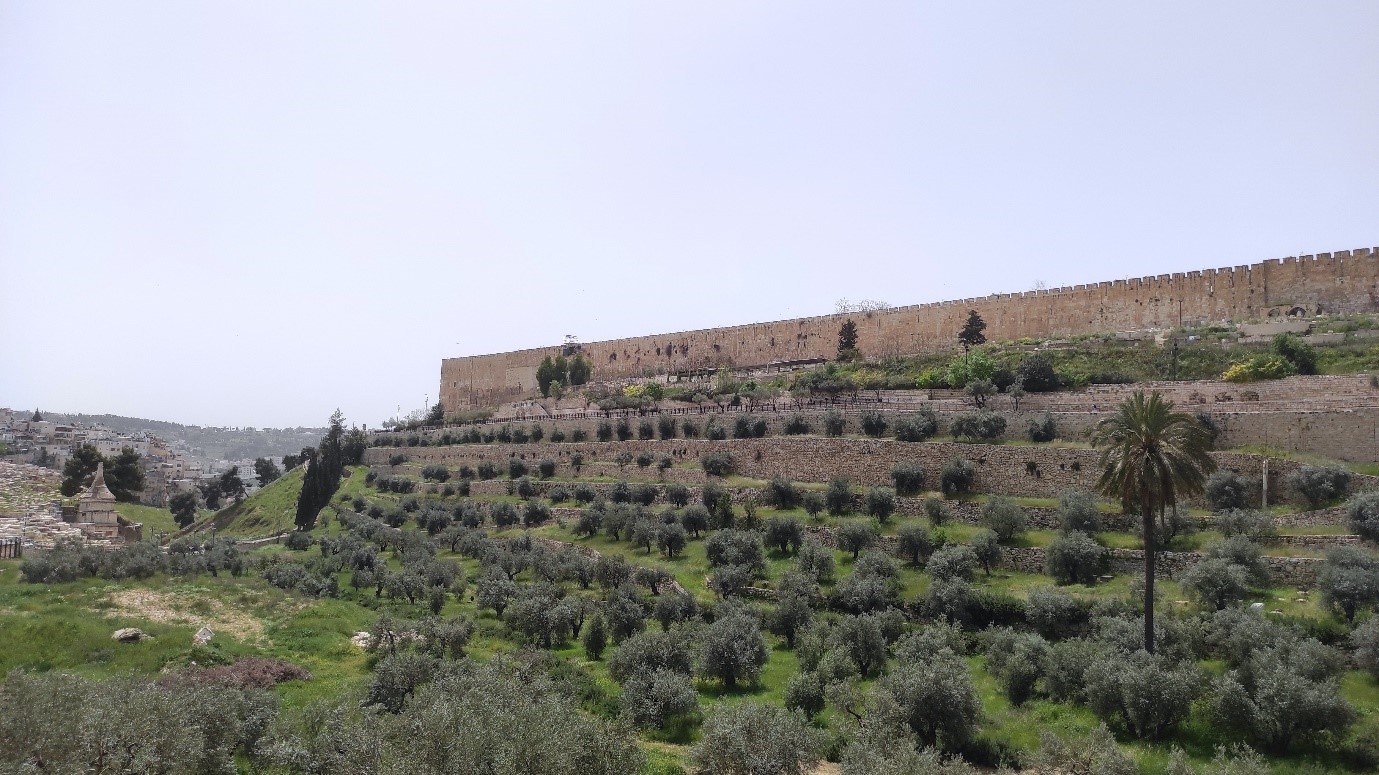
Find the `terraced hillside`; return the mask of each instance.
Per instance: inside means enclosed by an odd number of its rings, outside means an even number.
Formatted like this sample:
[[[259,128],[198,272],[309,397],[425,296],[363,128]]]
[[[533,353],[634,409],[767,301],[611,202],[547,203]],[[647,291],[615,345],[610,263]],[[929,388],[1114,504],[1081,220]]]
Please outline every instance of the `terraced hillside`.
[[[895,409],[768,421],[724,413],[715,431],[698,417],[612,417],[593,421],[579,442],[569,423],[492,424],[382,437],[347,474],[310,533],[290,533],[302,475],[296,471],[153,553],[142,546],[94,557],[61,550],[0,572],[0,627],[11,634],[4,668],[79,670],[88,676],[182,674],[192,662],[269,683],[281,706],[262,737],[237,741],[239,771],[320,772],[337,754],[401,771],[428,771],[442,755],[476,770],[506,746],[518,745],[542,762],[511,771],[723,772],[763,758],[800,762],[805,773],[970,772],[967,766],[1091,772],[1367,772],[1379,764],[1379,556],[1369,538],[1379,532],[1379,482],[1368,465],[1265,450],[1211,452],[1218,476],[1157,526],[1156,653],[1142,651],[1144,535],[1121,504],[1090,494],[1101,471],[1099,453],[1082,440],[953,440],[953,417]],[[141,627],[153,640],[110,644],[109,630]],[[209,646],[189,645],[202,624],[216,632]],[[478,696],[505,696],[503,703],[468,703]]]

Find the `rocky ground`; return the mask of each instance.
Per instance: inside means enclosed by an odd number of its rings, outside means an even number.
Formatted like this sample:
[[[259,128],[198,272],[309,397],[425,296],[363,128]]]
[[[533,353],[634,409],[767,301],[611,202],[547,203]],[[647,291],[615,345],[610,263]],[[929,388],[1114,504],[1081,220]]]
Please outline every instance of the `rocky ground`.
[[[0,462],[0,540],[18,537],[42,546],[50,545],[61,537],[81,537],[81,531],[63,521],[53,503],[63,498],[59,490],[62,477],[60,472],[32,465]]]

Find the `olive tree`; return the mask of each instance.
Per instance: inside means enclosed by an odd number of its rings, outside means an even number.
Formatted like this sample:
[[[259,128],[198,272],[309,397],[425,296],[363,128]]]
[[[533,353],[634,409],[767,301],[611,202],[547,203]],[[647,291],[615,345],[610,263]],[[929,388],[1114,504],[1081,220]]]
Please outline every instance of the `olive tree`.
[[[810,726],[803,713],[787,711],[779,706],[751,701],[735,704],[721,703],[714,707],[702,727],[702,737],[691,749],[690,756],[695,772],[704,775],[805,775],[819,759],[822,742],[820,734]]]

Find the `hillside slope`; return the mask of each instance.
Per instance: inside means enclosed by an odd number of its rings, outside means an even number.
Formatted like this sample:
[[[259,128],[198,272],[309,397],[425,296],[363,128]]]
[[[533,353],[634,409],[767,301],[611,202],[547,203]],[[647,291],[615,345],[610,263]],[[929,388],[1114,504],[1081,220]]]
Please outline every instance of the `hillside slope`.
[[[293,529],[297,502],[302,486],[304,467],[298,467],[239,503],[225,508],[193,529],[197,532],[213,529],[219,534],[244,538],[265,537]]]

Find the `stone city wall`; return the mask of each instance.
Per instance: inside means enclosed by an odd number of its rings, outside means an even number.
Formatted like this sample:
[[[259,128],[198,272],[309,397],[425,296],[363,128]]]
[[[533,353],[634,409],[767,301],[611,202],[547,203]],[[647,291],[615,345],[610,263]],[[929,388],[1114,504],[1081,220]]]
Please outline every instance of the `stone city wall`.
[[[745,367],[784,361],[835,357],[838,327],[849,318],[857,324],[861,351],[871,357],[949,350],[970,308],[979,311],[988,325],[986,335],[993,340],[1054,337],[1172,327],[1211,321],[1257,319],[1276,314],[1355,313],[1379,310],[1379,260],[1369,247],[1358,250],[1270,260],[1257,264],[908,306],[867,313],[840,314],[594,342],[582,346],[597,379],[615,379],[639,375],[730,366]],[[563,347],[555,346],[442,360],[439,397],[448,409],[494,404],[535,391],[535,369],[544,357],[561,354]]]

